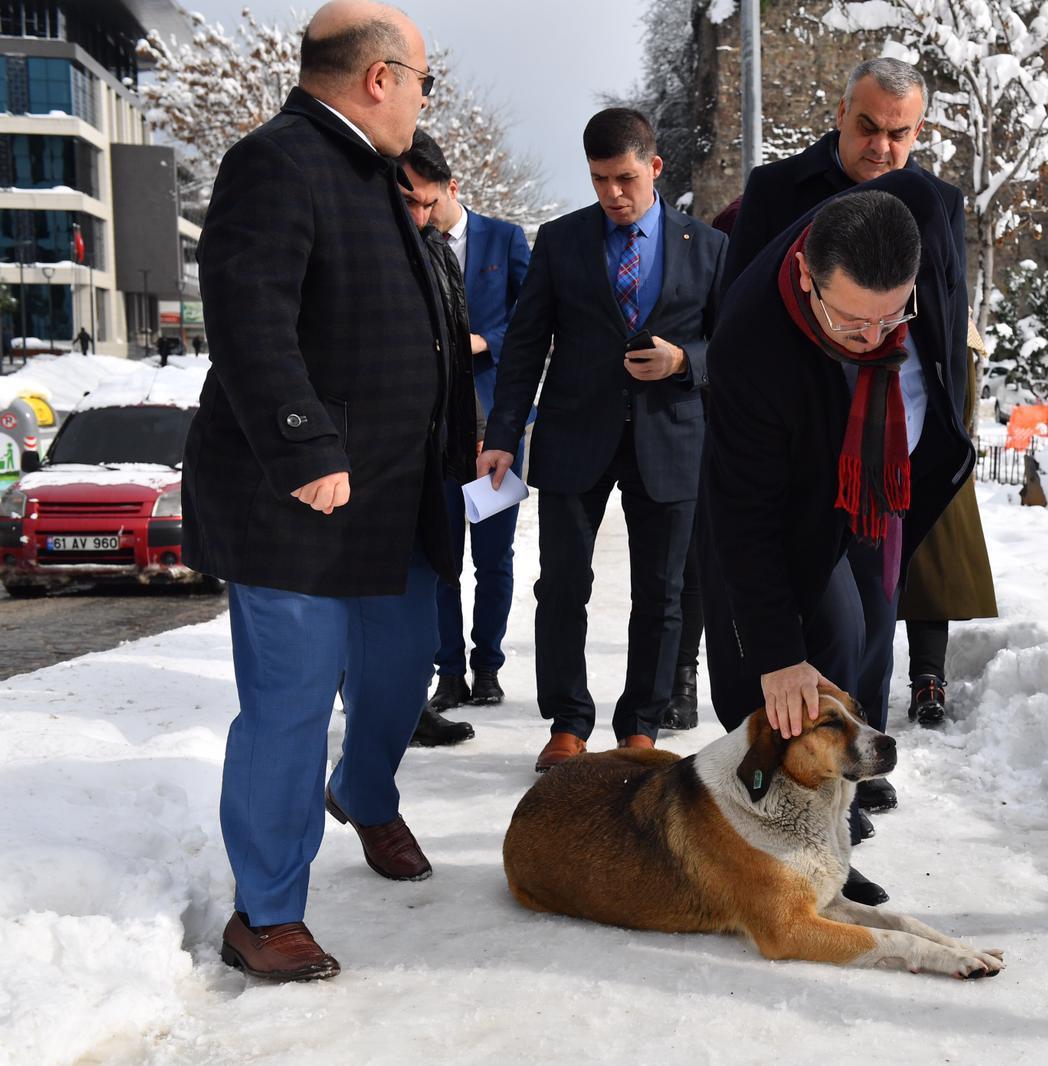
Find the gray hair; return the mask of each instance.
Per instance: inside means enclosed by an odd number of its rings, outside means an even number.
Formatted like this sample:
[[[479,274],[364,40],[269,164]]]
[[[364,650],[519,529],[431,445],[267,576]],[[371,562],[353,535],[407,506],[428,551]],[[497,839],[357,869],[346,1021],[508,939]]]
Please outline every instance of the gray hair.
[[[928,104],[928,93],[925,79],[916,67],[901,60],[887,57],[880,57],[863,61],[854,68],[849,76],[844,93],[845,108],[850,109],[855,86],[863,77],[872,76],[882,90],[898,98],[904,98],[915,86],[920,89],[922,100],[922,115],[926,112]]]

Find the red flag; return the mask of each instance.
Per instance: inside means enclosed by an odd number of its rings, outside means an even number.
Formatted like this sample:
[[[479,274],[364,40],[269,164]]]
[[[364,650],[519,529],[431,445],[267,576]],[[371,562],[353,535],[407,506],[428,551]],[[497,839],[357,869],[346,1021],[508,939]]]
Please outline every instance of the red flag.
[[[83,263],[85,259],[86,250],[79,223],[73,225],[73,246],[75,258],[78,263]]]

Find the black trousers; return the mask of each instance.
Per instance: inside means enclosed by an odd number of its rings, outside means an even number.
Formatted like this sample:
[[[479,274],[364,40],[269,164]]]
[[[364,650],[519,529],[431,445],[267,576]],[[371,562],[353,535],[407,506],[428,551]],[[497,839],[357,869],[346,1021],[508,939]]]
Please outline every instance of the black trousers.
[[[699,647],[704,625],[700,575],[699,548],[699,517],[697,512],[692,535],[688,546],[683,575],[683,586],[681,596],[682,623],[679,649],[677,659],[677,668],[693,667],[697,665]]]
[[[910,620],[906,622],[909,652],[909,676],[911,681],[922,675],[933,675],[945,681],[945,661],[949,636],[949,622],[945,620],[925,621]]]
[[[536,606],[535,625],[537,696],[542,717],[552,721],[551,732],[568,732],[586,740],[595,726],[595,705],[588,688],[585,652],[588,622],[587,609],[593,583],[592,560],[595,540],[613,486],[619,485],[629,541],[631,602],[625,685],[614,712],[613,726],[617,739],[640,733],[655,738],[664,708],[669,700],[681,629],[681,593],[684,562],[693,525],[695,500],[658,503],[647,494],[638,470],[631,424],[626,422],[621,442],[612,463],[592,489],[580,494],[539,493],[540,576],[535,585]]]
[[[703,565],[703,590],[706,625],[707,664],[715,713],[727,731],[737,728],[752,712],[764,706],[760,671],[748,662],[737,636],[726,589],[717,572]],[[863,608],[849,562],[845,555],[836,565],[821,599],[803,621],[807,660],[838,687],[852,693],[856,691],[865,638]]]

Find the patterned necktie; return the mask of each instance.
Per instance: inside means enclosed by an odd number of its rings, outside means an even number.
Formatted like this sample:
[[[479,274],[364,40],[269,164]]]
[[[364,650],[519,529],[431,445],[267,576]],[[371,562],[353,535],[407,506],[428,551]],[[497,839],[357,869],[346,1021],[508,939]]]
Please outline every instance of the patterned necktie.
[[[629,236],[620,258],[615,283],[615,295],[628,328],[632,332],[636,332],[639,320],[639,299],[640,257],[637,245],[639,230],[635,223],[628,227]]]

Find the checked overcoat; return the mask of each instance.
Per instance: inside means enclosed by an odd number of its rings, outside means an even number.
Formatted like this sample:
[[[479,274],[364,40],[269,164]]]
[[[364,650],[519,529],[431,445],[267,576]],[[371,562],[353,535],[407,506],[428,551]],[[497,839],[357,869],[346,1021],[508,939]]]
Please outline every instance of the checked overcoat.
[[[377,154],[338,116],[300,89],[293,89],[280,114],[235,144],[221,164],[198,251],[205,322],[212,363],[186,444],[183,484],[184,562],[199,571],[236,582],[327,596],[401,595],[417,535],[435,569],[452,583],[442,468],[447,382],[446,329],[427,256],[401,197],[396,164]],[[342,469],[350,471],[350,502],[327,517],[290,496],[293,489]]]

